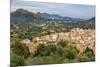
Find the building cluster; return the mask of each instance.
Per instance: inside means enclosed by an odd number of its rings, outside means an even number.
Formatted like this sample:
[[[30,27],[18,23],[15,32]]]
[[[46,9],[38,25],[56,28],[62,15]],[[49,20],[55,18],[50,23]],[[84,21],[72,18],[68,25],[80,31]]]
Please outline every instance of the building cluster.
[[[72,29],[70,32],[66,32],[56,33],[52,34],[39,37],[33,37],[32,41],[31,41],[28,39],[23,40],[22,43],[26,44],[28,47],[31,53],[33,53],[36,49],[37,45],[39,45],[41,43],[45,44],[45,45],[49,43],[52,43],[56,45],[57,43],[57,42],[61,41],[61,40],[70,42],[72,46],[77,48],[78,49],[80,54],[84,52],[87,47],[88,47],[94,51],[94,55],[95,53],[95,30],[93,29],[84,29],[74,28],[76,29]]]

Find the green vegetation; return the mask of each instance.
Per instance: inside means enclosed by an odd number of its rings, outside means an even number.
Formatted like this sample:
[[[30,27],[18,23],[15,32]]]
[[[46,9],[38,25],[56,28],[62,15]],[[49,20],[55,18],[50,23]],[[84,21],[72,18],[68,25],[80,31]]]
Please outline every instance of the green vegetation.
[[[95,61],[95,56],[92,50],[87,47],[83,55],[79,57],[79,61],[82,62],[86,62],[89,61],[87,62],[91,61]]]
[[[24,58],[28,57],[29,53],[29,51],[27,47],[23,44],[19,43],[21,42],[16,42],[12,49],[13,53],[17,54],[18,55],[26,57]]]
[[[19,55],[14,54],[12,55],[11,56],[11,66],[19,66],[24,65],[24,57]]]
[[[39,36],[48,35],[52,33],[63,32],[68,32],[72,29],[75,28],[79,27],[77,28],[88,29],[95,29],[95,18],[92,18],[92,19],[84,21],[82,21],[74,23],[73,22],[71,23],[64,23],[63,21],[59,21],[47,20],[42,19],[44,20],[36,20],[34,19],[33,21],[29,22],[26,21],[22,22],[15,22],[17,23],[12,22],[11,25],[11,36],[14,37],[22,39],[30,39],[31,41],[32,36],[36,37]],[[58,23],[59,22],[61,23]]]
[[[60,41],[56,44],[51,43],[49,44],[39,44],[37,47],[37,49],[34,55],[32,53],[31,55],[27,46],[19,42],[22,41],[24,39],[28,39],[32,40],[33,37],[40,37],[45,35],[49,35],[53,33],[66,32],[72,31],[70,30],[74,28],[75,28],[79,27],[77,28],[88,29],[95,29],[95,17],[92,18],[88,20],[83,20],[81,21],[77,19],[79,21],[76,21],[76,20],[72,18],[68,20],[67,16],[65,19],[61,20],[60,20],[61,18],[56,19],[52,20],[53,19],[48,19],[48,17],[44,18],[39,16],[43,16],[42,15],[41,13],[36,13],[38,14],[33,13],[23,10],[19,11],[16,11],[12,13],[11,14],[11,66],[17,66],[28,65],[45,64],[65,63],[78,62],[82,62],[95,61],[95,55],[94,55],[92,50],[88,48],[86,50],[82,55],[78,55],[78,50],[70,45],[73,45],[69,42],[65,41]],[[72,22],[69,22],[70,21]]]
[[[82,55],[78,55],[78,53],[76,49],[77,48],[72,47],[70,43],[69,42],[61,41],[56,44],[57,45],[51,44],[45,44],[47,45],[43,44],[39,44],[36,51],[34,55],[30,55],[28,50],[25,46],[24,44],[24,46],[18,42],[16,42],[16,46],[13,46],[13,53],[11,55],[11,65],[16,66],[26,65],[30,65],[45,64],[54,64],[63,63],[67,63],[74,62],[72,63],[79,62],[84,62],[95,61],[95,55],[94,55],[92,50],[88,48],[87,48],[83,54]]]
[[[28,56],[29,57],[30,54],[28,48],[23,44],[18,41],[15,40],[15,44],[11,46],[11,66],[17,66],[21,65],[19,66],[24,65],[24,58],[25,60]]]

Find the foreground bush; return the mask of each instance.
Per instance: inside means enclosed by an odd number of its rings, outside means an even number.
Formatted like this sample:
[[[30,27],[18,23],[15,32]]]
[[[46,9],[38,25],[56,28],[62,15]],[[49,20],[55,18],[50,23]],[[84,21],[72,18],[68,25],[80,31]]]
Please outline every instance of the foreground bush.
[[[33,65],[37,65],[38,63],[38,65],[45,64],[51,64],[64,63],[62,59],[64,58],[60,57],[56,56],[57,57],[51,56],[41,56],[43,57],[38,56],[36,57],[30,57],[25,60],[25,65],[31,65],[29,64]]]
[[[95,61],[95,55],[94,55],[92,50],[88,48],[86,48],[85,52],[81,55],[79,55],[77,49],[75,48],[68,44],[70,43],[62,41],[60,42],[58,42],[57,45],[53,44],[39,44],[37,47],[37,49],[34,55],[30,55],[28,50],[26,46],[19,43],[20,42],[16,43],[17,44],[13,47],[12,51],[13,49],[13,51],[11,55],[11,65],[19,66],[20,64],[20,66],[25,65],[30,65],[45,64],[51,64],[66,63],[71,63],[80,62],[84,62]]]
[[[76,49],[70,46],[69,46],[65,48],[64,49],[64,53],[63,53],[65,57],[69,59],[73,59],[78,55],[77,50],[74,50]]]
[[[11,49],[11,66],[20,66],[24,65],[24,59],[28,57],[30,54],[28,48],[23,44],[18,41],[15,41],[15,43]]]
[[[38,47],[37,47],[37,51],[36,51],[35,56],[60,56],[61,57],[62,56],[63,58],[74,59],[76,56],[77,55],[77,50],[71,46],[69,46],[67,45],[68,43],[65,42],[60,42],[58,43],[59,45],[47,45],[46,47],[44,44],[40,44],[40,45],[38,45]],[[60,45],[61,44],[61,45]],[[67,45],[67,46],[66,45]]]
[[[13,53],[14,53],[18,55],[26,57],[25,58],[29,56],[30,54],[29,49],[28,51],[28,47],[27,47],[23,44],[18,41],[16,41],[12,49]]]
[[[92,49],[91,49],[87,47],[85,51],[82,56],[81,56],[78,58],[79,62],[86,62],[95,61],[95,56]]]
[[[11,65],[12,66],[20,66],[24,65],[24,58],[25,57],[14,54],[12,54],[11,57],[11,61],[10,59]]]

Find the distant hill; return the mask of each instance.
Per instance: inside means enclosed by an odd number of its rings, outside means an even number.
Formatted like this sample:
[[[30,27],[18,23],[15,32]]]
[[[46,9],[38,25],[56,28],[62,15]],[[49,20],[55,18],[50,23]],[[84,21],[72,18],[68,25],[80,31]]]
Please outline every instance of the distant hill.
[[[30,12],[26,10],[22,9],[17,9],[15,12],[11,13],[11,25],[14,26],[13,24],[17,23],[15,24],[25,25],[25,22],[28,27],[29,23],[31,24],[35,24],[33,23],[37,24],[41,24],[53,22],[53,21],[57,23],[56,24],[59,22],[68,29],[75,28],[73,27],[78,28],[76,27],[87,29],[95,29],[95,17],[89,18],[91,19],[86,20],[75,18],[67,17],[63,17],[59,15],[54,14],[42,13],[39,12],[37,13]]]
[[[75,22],[82,21],[82,19],[76,18],[67,17],[63,17],[59,15],[55,14],[41,13],[39,12],[35,14],[35,13],[27,11],[28,10],[21,9],[17,9],[16,11],[11,13],[11,21],[14,22],[30,22],[34,20],[34,19],[37,20],[50,20],[48,21],[52,20],[59,21],[64,21]]]
[[[95,28],[95,17],[94,17],[92,18],[91,18],[87,20],[79,22],[78,25],[82,27],[83,28]]]

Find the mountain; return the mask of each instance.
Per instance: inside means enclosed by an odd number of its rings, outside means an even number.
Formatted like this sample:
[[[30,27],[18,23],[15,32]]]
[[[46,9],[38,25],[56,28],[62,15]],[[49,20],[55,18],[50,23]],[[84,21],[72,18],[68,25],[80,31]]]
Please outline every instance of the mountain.
[[[95,17],[93,17],[88,20],[90,22],[95,22]]]
[[[16,22],[28,21],[32,21],[34,17],[34,13],[30,12],[26,11],[28,10],[19,9],[15,11],[16,12],[11,13],[11,21]]]
[[[35,14],[35,13],[27,11],[28,10],[21,9],[17,9],[16,11],[11,13],[11,21],[14,22],[31,22],[35,19],[36,20],[47,20],[51,21],[49,20],[53,21],[51,20],[58,21],[64,21],[77,22],[83,20],[81,19],[68,17],[63,17],[59,15],[55,14],[41,13],[39,12]]]
[[[93,17],[89,19],[84,21],[79,22],[77,25],[82,28],[89,29],[87,28],[95,29],[95,17]]]

